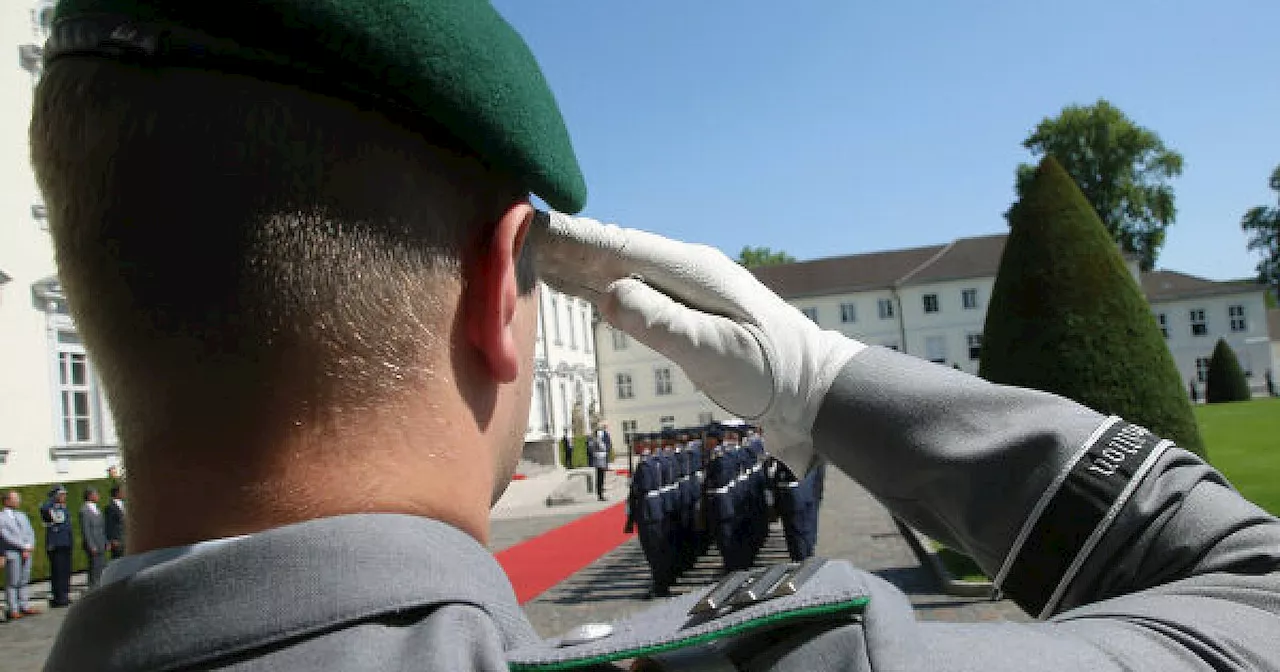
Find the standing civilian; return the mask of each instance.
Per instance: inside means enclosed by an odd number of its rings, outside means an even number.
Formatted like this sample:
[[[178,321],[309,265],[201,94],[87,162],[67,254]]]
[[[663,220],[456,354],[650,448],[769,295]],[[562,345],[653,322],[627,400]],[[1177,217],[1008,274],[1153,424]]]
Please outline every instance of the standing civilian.
[[[17,509],[20,504],[20,493],[12,490],[5,494],[3,502],[4,507],[0,514],[0,549],[5,560],[6,580],[5,584],[6,608],[10,620],[37,613],[30,605],[28,592],[32,563],[32,556],[36,540],[34,531],[27,514]]]
[[[71,558],[73,543],[73,536],[70,516],[66,506],[67,491],[63,485],[57,485],[49,492],[50,498],[41,507],[40,512],[46,531],[46,551],[50,564],[52,596],[50,605],[55,608],[70,606],[70,592]]]
[[[572,463],[573,447],[569,437],[568,429],[566,430],[561,440],[561,447],[563,455],[563,466],[567,469],[572,468]]]
[[[96,488],[89,487],[85,492],[85,502],[80,511],[80,523],[82,546],[88,558],[88,588],[92,590],[98,586],[100,577],[106,563],[107,543],[104,517],[97,504],[100,496]]]
[[[595,469],[596,473],[596,489],[599,501],[605,501],[604,490],[605,479],[608,463],[608,454],[606,446],[598,437],[594,436],[589,440],[588,447],[591,464]]]
[[[112,500],[108,506],[105,515],[105,532],[109,547],[111,560],[122,557],[125,553],[125,518],[124,505],[125,492],[122,485],[117,484],[111,488],[110,493]]]

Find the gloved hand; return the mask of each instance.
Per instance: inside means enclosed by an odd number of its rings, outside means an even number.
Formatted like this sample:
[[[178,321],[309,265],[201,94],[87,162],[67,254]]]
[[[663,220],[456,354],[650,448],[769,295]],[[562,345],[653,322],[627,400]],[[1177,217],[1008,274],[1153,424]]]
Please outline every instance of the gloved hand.
[[[591,300],[610,323],[675,362],[704,393],[726,410],[763,425],[769,451],[800,474],[806,472],[814,456],[810,432],[823,399],[840,369],[866,345],[835,332],[823,330],[760,283],[751,273],[712,247],[683,243],[639,230],[627,229],[553,212],[539,214],[530,234],[542,279],[561,291]]]

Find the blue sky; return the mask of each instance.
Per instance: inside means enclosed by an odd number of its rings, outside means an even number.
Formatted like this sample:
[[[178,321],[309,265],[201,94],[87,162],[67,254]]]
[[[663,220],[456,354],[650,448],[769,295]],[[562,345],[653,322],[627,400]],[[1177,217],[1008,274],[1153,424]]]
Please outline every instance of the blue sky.
[[[808,258],[929,244],[1007,230],[1001,214],[1013,198],[1013,167],[1031,157],[1019,144],[1038,121],[1067,105],[1106,98],[1185,156],[1185,174],[1175,182],[1179,215],[1157,265],[1216,279],[1252,276],[1256,259],[1246,252],[1239,221],[1247,207],[1275,202],[1265,182],[1280,159],[1280,44],[1273,35],[1280,22],[1280,3],[1273,0],[1028,2],[1021,0],[854,2],[849,0],[719,1],[493,0],[531,45],[560,101],[591,191],[585,214],[719,247],[734,255],[743,244],[768,246]]]

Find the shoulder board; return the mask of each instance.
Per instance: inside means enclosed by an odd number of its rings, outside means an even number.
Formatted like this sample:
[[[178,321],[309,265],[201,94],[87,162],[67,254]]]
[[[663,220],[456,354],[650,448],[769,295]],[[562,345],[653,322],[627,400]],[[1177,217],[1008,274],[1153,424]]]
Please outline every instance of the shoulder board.
[[[869,592],[860,573],[847,562],[815,559],[732,573],[713,586],[675,598],[625,620],[607,624],[592,624],[578,627],[565,636],[507,652],[510,671],[549,672],[587,668],[621,660],[696,654],[699,648],[721,647],[735,638],[817,622],[854,622],[860,619],[869,602]]]

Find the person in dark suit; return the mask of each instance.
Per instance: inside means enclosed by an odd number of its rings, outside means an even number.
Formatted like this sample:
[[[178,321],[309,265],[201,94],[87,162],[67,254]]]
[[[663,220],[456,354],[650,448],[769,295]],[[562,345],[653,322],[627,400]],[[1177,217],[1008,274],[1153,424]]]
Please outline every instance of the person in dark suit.
[[[111,559],[117,559],[125,555],[125,516],[124,505],[125,491],[123,485],[114,485],[110,491],[112,501],[108,504],[105,515],[105,533],[110,552]]]
[[[105,566],[108,542],[106,536],[104,514],[98,509],[99,493],[96,488],[89,487],[85,492],[85,502],[79,511],[82,547],[88,558],[88,588],[92,590],[98,586],[102,572]]]
[[[563,456],[563,466],[567,469],[572,467],[573,448],[572,443],[570,440],[568,431],[566,430],[560,442]]]
[[[66,505],[67,491],[61,484],[50,490],[49,499],[40,507],[40,513],[46,529],[46,550],[50,565],[52,597],[50,604],[54,608],[70,606],[71,557],[73,542],[72,524]]]

